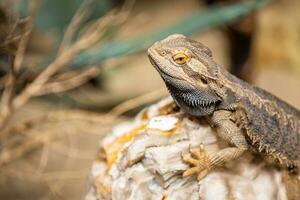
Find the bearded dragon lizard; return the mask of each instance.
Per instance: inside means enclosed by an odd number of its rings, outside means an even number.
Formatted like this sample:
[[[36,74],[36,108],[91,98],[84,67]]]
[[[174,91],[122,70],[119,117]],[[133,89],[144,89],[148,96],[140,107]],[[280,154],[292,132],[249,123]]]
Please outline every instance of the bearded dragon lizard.
[[[299,168],[300,152],[300,111],[264,90],[249,84],[231,74],[221,67],[214,61],[211,50],[199,42],[187,38],[183,35],[176,34],[170,36],[163,40],[155,43],[148,50],[148,54],[150,61],[159,73],[175,102],[184,112],[196,117],[206,117],[212,126],[216,128],[219,137],[228,142],[232,146],[223,149],[212,155],[207,155],[202,144],[200,150],[190,149],[192,156],[183,156],[183,160],[193,166],[187,170],[182,174],[186,176],[198,173],[198,179],[202,179],[213,168],[224,164],[241,156],[246,150],[250,149],[254,150],[260,154],[273,158],[282,165],[295,169]]]

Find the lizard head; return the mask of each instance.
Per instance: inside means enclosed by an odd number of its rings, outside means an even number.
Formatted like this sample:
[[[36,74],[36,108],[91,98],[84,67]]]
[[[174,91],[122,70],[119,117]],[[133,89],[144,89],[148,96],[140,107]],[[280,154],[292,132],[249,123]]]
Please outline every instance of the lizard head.
[[[172,97],[179,106],[191,115],[199,116],[203,116],[211,114],[215,110],[216,106],[220,103],[221,99],[217,92],[213,87],[216,82],[219,71],[219,68],[212,57],[212,53],[209,48],[198,42],[187,38],[183,35],[176,34],[170,36],[163,40],[155,43],[148,50],[148,54],[150,61],[152,64],[160,74],[166,85]]]

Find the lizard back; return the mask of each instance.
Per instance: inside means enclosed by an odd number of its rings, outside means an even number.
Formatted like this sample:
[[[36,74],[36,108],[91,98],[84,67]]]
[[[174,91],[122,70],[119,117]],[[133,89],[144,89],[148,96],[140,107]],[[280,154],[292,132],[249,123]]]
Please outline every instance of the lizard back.
[[[239,95],[239,97],[235,97],[241,102],[246,118],[242,123],[242,127],[246,130],[246,134],[255,148],[260,152],[264,152],[269,155],[288,165],[295,165],[296,162],[300,160],[300,111],[285,102],[277,97],[260,88],[251,85],[229,74],[228,80],[235,83],[236,87],[228,88],[235,94]]]

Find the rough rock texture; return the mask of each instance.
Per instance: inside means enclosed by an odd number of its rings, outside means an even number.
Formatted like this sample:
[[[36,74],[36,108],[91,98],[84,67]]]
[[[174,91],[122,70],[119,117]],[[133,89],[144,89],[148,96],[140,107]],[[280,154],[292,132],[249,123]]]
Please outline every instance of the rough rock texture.
[[[93,165],[90,180],[91,183],[87,194],[85,200],[97,199],[136,200],[136,199],[171,200],[187,199],[196,200],[200,199],[207,200],[222,200],[226,199],[245,200],[272,200],[277,199],[283,200],[287,199],[286,190],[283,181],[283,173],[273,167],[269,166],[260,159],[249,153],[244,155],[240,159],[233,162],[222,168],[215,169],[209,173],[210,174],[200,181],[197,180],[196,176],[182,177],[182,172],[190,167],[180,159],[183,154],[188,153],[189,147],[198,147],[202,142],[209,153],[217,151],[226,146],[217,138],[213,129],[203,120],[198,120],[178,111],[174,111],[174,105],[171,99],[168,98],[149,108],[141,112],[133,122],[119,125],[101,142],[98,158]]]

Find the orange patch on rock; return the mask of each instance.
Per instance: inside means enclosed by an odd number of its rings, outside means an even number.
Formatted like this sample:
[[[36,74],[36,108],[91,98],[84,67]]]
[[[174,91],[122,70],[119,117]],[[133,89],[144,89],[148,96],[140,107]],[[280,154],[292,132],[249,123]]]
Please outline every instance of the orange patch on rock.
[[[167,115],[176,111],[177,105],[173,102],[171,103],[170,103],[159,108],[159,113],[162,115]]]
[[[130,132],[123,135],[115,139],[113,142],[106,144],[103,145],[104,150],[105,150],[107,161],[108,166],[111,167],[115,162],[118,156],[119,152],[123,149],[124,145],[134,139],[138,132],[146,128],[146,126],[147,125],[143,124],[139,126],[130,131]]]
[[[161,131],[160,134],[164,136],[170,136],[175,132],[172,130],[168,131]]]

